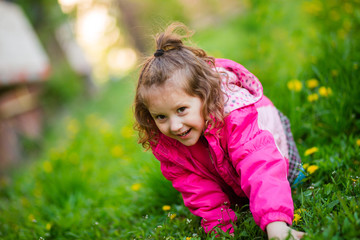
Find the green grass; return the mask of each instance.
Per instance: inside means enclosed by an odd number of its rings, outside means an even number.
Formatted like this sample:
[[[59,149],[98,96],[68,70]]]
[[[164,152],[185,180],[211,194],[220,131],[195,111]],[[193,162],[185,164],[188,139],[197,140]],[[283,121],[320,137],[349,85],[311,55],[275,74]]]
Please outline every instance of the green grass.
[[[210,29],[199,30],[193,40],[212,55],[236,60],[255,73],[263,83],[265,93],[291,120],[293,133],[304,163],[318,167],[293,193],[296,212],[301,218],[293,224],[295,229],[307,232],[306,239],[359,239],[360,213],[359,205],[360,189],[360,145],[360,90],[359,86],[360,36],[356,31],[360,26],[359,2],[344,1],[277,1],[267,2],[253,1],[243,14]],[[136,142],[136,134],[132,130],[133,119],[131,110],[136,78],[136,73],[118,81],[110,82],[95,100],[82,99],[73,101],[65,115],[53,120],[44,142],[43,153],[0,179],[0,239],[187,239],[215,239],[215,235],[206,235],[200,227],[200,219],[194,216],[183,206],[181,197],[162,176],[159,169],[159,164],[149,152],[144,152]],[[266,239],[266,235],[256,225],[248,208],[244,207],[236,210],[239,221],[234,224],[237,239]],[[298,91],[288,90],[287,83],[297,78],[303,87]],[[307,79],[316,78],[320,85],[312,89],[306,86]],[[319,94],[323,86],[332,90],[332,94],[323,97]],[[318,151],[305,157],[305,150],[316,146]],[[318,93],[318,101],[308,102],[308,95]],[[167,212],[162,209],[165,204],[172,207]],[[225,233],[220,233],[223,239],[231,238]]]

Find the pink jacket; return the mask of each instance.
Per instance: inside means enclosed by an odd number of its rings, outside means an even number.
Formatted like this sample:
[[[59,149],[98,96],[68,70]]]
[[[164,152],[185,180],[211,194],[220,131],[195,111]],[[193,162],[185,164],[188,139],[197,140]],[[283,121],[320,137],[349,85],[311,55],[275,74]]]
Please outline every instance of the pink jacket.
[[[209,154],[218,174],[212,174],[192,157],[186,146],[173,139],[161,134],[158,143],[152,147],[153,154],[160,161],[162,173],[182,195],[185,204],[193,214],[202,217],[202,225],[207,233],[217,225],[223,230],[233,232],[231,223],[236,221],[236,215],[230,207],[230,197],[235,194],[238,198],[245,197],[249,199],[250,209],[257,224],[264,230],[269,223],[276,221],[283,221],[291,225],[293,217],[293,204],[290,185],[287,179],[288,167],[286,141],[276,109],[268,98],[262,95],[262,87],[257,78],[239,64],[225,59],[216,59],[216,65],[219,72],[227,72],[228,78],[222,78],[229,83],[231,91],[224,86],[224,90],[227,92],[225,110],[229,114],[224,118],[225,126],[220,129],[220,139],[217,133],[218,129],[206,129],[204,134],[209,144]]]

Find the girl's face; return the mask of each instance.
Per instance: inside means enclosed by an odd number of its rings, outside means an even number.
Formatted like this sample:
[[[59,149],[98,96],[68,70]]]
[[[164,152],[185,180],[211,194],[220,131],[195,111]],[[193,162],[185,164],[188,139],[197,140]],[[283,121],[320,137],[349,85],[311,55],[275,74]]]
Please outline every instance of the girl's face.
[[[202,115],[202,100],[198,97],[194,97],[189,95],[176,84],[169,82],[162,86],[152,90],[149,102],[148,109],[161,133],[178,141],[187,146],[191,146],[195,144],[201,136],[205,126],[205,121]]]

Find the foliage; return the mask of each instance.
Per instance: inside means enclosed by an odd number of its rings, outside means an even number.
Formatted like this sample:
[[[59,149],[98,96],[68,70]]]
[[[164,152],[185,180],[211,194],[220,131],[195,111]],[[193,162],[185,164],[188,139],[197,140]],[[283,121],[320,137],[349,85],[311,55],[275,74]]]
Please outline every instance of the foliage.
[[[359,2],[330,0],[286,1],[248,1],[246,12],[236,17],[211,28],[203,29],[196,34],[194,40],[213,56],[230,58],[239,62],[256,74],[264,85],[265,92],[281,110],[290,118],[294,135],[307,175],[305,181],[293,191],[296,218],[293,225],[295,229],[307,232],[305,239],[359,239],[360,212],[359,207],[360,185],[360,157],[359,86],[358,82],[360,53],[359,48]],[[47,135],[45,149],[40,158],[7,176],[0,177],[0,238],[5,239],[191,239],[216,239],[216,233],[206,235],[200,227],[200,219],[192,215],[182,203],[179,195],[162,176],[157,162],[149,152],[143,152],[136,142],[136,134],[132,129],[133,118],[130,108],[133,97],[135,75],[130,75],[120,81],[112,81],[97,99],[78,101],[73,104],[67,117],[55,120],[53,131]],[[234,224],[236,239],[265,239],[266,235],[255,224],[247,206],[236,210],[239,220]],[[228,233],[219,232],[221,239],[232,239]]]

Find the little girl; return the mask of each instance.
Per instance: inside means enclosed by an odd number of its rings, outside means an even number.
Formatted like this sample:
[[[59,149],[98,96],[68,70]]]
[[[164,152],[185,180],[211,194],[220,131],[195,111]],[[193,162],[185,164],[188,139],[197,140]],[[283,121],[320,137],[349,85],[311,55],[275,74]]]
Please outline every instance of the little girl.
[[[139,142],[147,149],[151,148],[154,155],[160,161],[162,173],[182,195],[185,204],[193,214],[202,217],[202,226],[206,232],[211,232],[216,225],[224,231],[234,232],[232,223],[236,221],[236,216],[230,205],[243,202],[244,198],[248,199],[251,212],[257,225],[268,234],[269,239],[273,237],[284,239],[290,234],[296,239],[300,239],[304,234],[288,227],[293,221],[293,204],[290,185],[294,182],[299,174],[300,159],[291,134],[288,119],[277,110],[269,99],[263,95],[262,86],[258,79],[241,65],[230,60],[210,58],[203,50],[184,45],[182,39],[191,35],[185,26],[179,23],[173,23],[162,33],[156,36],[157,51],[145,61],[141,70],[136,91],[135,106],[136,127],[139,132]],[[185,34],[180,35],[178,30]]]

